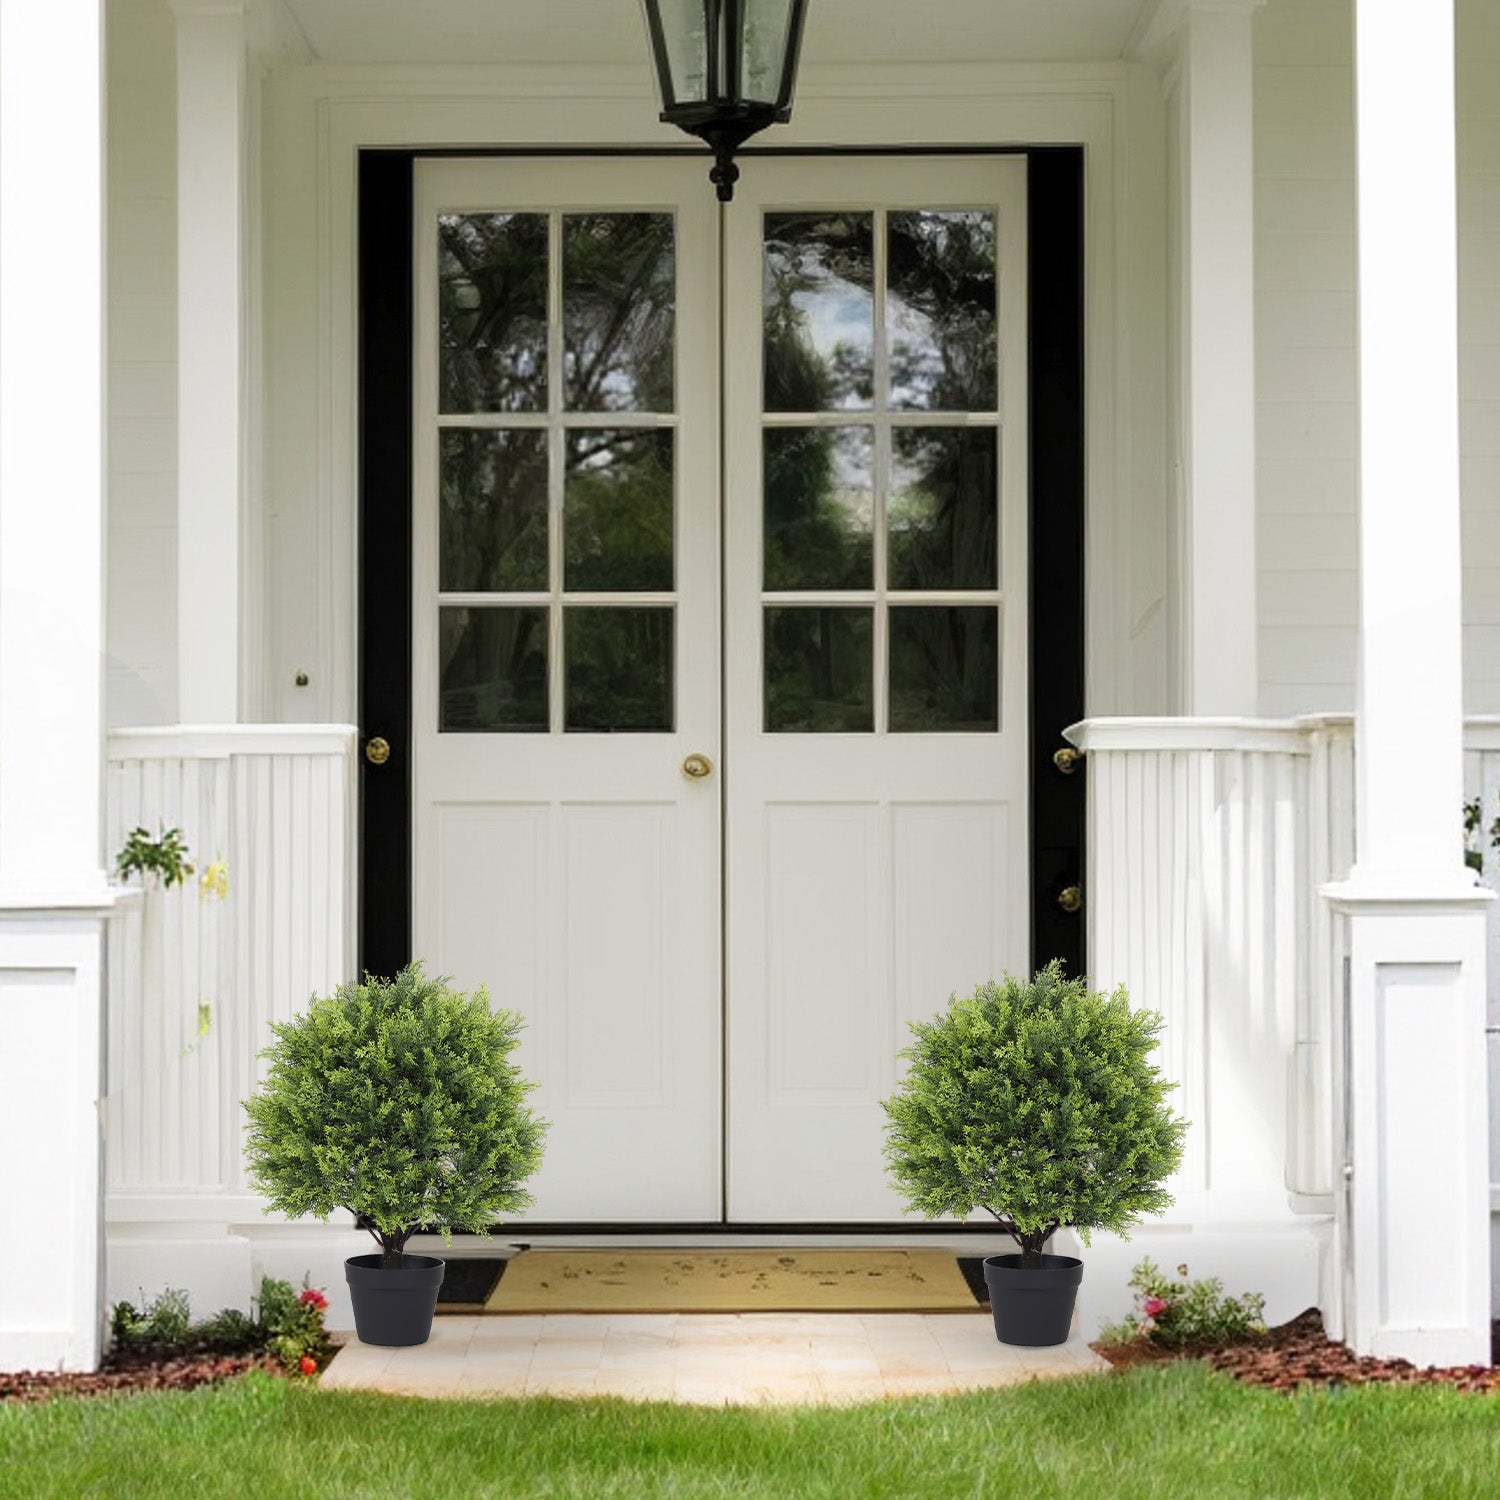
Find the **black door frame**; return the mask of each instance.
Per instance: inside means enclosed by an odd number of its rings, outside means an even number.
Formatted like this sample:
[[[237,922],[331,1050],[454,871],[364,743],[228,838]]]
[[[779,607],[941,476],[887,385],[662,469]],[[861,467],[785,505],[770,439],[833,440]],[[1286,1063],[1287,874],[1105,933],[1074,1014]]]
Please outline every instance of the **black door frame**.
[[[1085,624],[1084,149],[1080,146],[750,150],[745,156],[1025,155],[1028,164],[1030,486],[1029,787],[1033,967],[1058,956],[1073,975],[1087,972],[1083,918],[1056,903],[1063,888],[1084,884],[1085,777],[1061,774],[1052,759],[1064,728],[1083,717]],[[361,759],[359,890],[361,972],[392,974],[411,959],[411,590],[414,169],[418,158],[702,155],[695,151],[361,150],[358,173],[359,599],[359,719],[362,749],[370,735],[388,741],[390,757],[377,767]]]

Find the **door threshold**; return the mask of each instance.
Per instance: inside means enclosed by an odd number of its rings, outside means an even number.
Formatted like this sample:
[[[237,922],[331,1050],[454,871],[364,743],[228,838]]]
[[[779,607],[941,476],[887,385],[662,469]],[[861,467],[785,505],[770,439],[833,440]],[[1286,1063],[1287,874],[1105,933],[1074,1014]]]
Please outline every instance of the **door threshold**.
[[[445,1247],[439,1234],[414,1236],[407,1248],[417,1253],[435,1253],[447,1258],[506,1256],[531,1247],[568,1248],[626,1246],[633,1248],[737,1248],[845,1246],[940,1248],[947,1242],[991,1254],[1013,1243],[998,1227],[954,1223],[916,1226],[882,1225],[593,1225],[498,1226],[489,1237],[456,1233]]]

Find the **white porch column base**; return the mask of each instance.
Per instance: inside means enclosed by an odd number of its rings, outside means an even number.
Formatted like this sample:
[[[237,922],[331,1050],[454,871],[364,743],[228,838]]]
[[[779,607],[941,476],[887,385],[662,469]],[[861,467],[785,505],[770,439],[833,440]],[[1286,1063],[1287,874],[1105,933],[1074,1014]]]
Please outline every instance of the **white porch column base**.
[[[1490,1363],[1490,1233],[1485,959],[1487,890],[1428,891],[1373,888],[1357,879],[1324,888],[1324,894],[1348,924],[1350,956],[1344,1018],[1345,1049],[1334,1111],[1348,1122],[1337,1225],[1343,1274],[1343,1336],[1360,1354],[1404,1358],[1422,1366]]]
[[[0,1200],[42,1233],[41,1238],[14,1230],[0,1238],[0,1371],[97,1369],[102,1349],[102,1151],[100,1103],[103,1090],[104,940],[107,909],[85,906],[75,909],[0,910],[0,1143]]]

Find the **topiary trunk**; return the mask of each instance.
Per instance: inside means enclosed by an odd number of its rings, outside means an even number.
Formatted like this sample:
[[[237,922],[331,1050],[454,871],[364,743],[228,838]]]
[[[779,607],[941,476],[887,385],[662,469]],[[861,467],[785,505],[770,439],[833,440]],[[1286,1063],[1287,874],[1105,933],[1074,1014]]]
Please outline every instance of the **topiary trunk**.
[[[1049,1229],[1034,1233],[1023,1233],[1018,1236],[1021,1249],[1021,1264],[1023,1269],[1041,1269],[1043,1262],[1043,1248],[1047,1239],[1053,1231]]]

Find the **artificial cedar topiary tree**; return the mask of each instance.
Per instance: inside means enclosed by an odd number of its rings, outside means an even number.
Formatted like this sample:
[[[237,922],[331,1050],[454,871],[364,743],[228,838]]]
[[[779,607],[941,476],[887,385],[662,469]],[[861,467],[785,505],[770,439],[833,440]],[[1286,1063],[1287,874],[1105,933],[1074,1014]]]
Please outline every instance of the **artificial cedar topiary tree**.
[[[931,1218],[950,1213],[964,1219],[977,1208],[992,1214],[1020,1247],[1023,1266],[1040,1267],[1043,1244],[1060,1227],[1076,1228],[1087,1245],[1091,1229],[1124,1232],[1144,1216],[1162,1213],[1173,1201],[1163,1185],[1180,1163],[1187,1125],[1166,1106],[1165,1097],[1174,1087],[1149,1060],[1164,1022],[1157,1013],[1132,1009],[1123,986],[1110,995],[1093,992],[1084,980],[1067,980],[1054,960],[1029,983],[1012,979],[981,984],[971,996],[951,998],[948,1010],[930,1021],[913,1023],[914,1043],[900,1054],[910,1062],[904,1082],[884,1105],[887,1115],[886,1156],[892,1180],[910,1208]]]
[[[249,1117],[246,1151],[253,1182],[274,1208],[289,1215],[326,1217],[339,1206],[353,1213],[379,1243],[385,1267],[400,1267],[408,1238],[422,1226],[479,1233],[533,1201],[522,1185],[540,1163],[546,1126],[524,1102],[533,1087],[509,1060],[524,1022],[516,1013],[492,1010],[483,987],[470,997],[454,990],[447,979],[428,979],[416,963],[389,980],[369,976],[312,1002],[306,1014],[272,1026],[277,1040],[261,1055],[270,1062],[269,1074],[245,1106]]]

